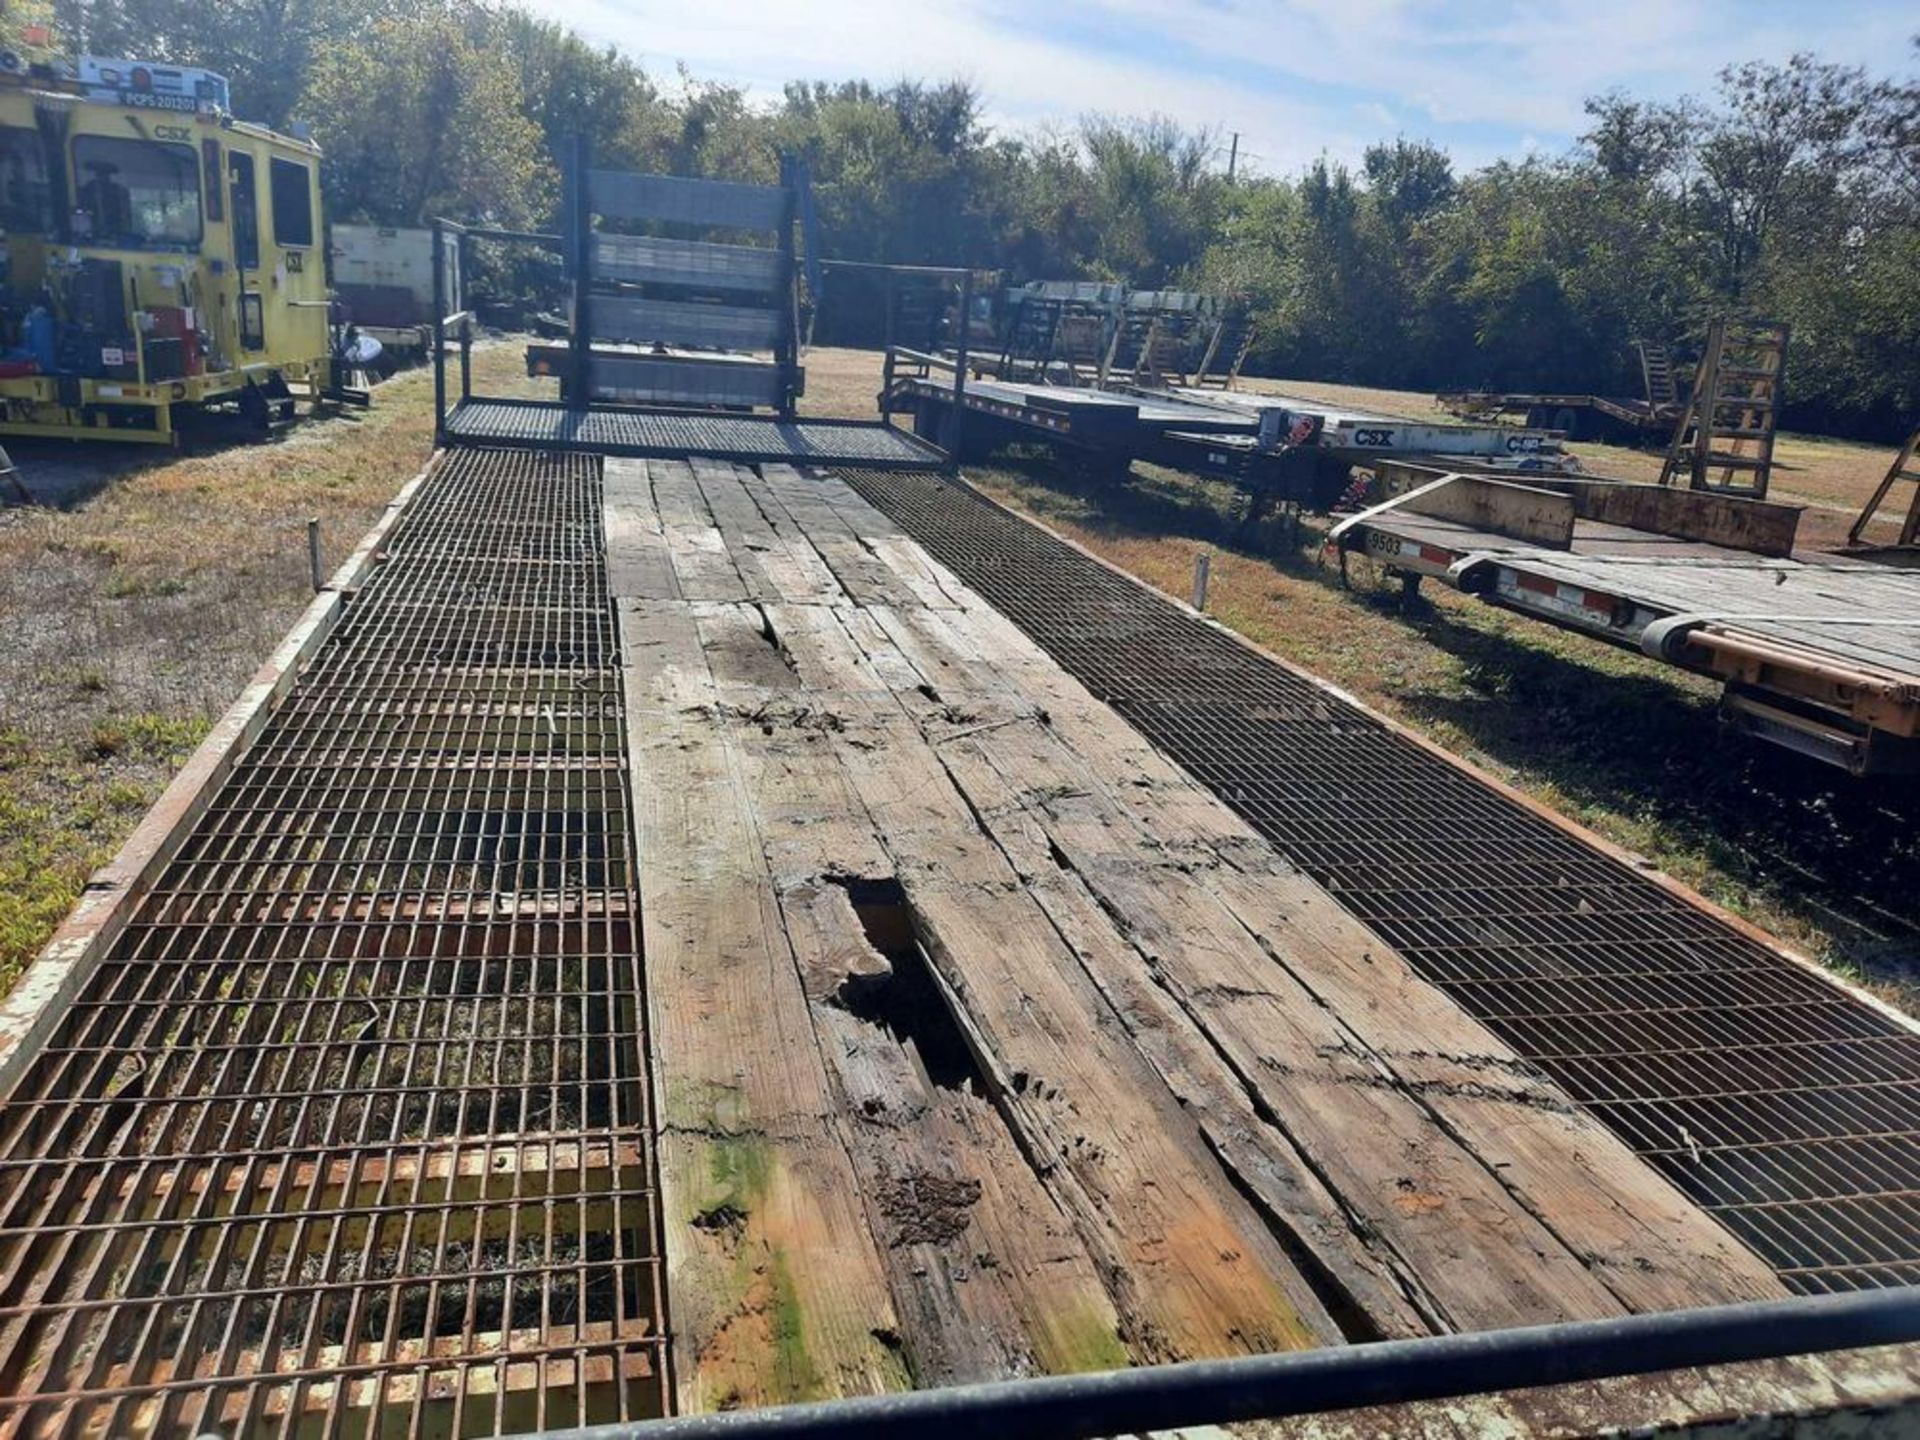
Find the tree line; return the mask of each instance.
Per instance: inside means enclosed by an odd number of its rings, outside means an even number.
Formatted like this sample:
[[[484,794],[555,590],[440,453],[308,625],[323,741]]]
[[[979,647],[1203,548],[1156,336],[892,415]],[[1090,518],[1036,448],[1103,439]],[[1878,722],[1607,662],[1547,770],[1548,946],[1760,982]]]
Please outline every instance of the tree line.
[[[1216,136],[1158,117],[1089,116],[1068,127],[1007,136],[983,123],[981,94],[965,81],[792,83],[772,102],[691,74],[649,75],[627,56],[498,0],[3,0],[9,20],[49,19],[69,49],[203,65],[228,75],[238,113],[281,128],[303,121],[323,148],[331,217],[407,226],[439,214],[512,228],[550,223],[560,194],[556,158],[567,135],[586,131],[602,164],[669,173],[773,180],[782,152],[810,162],[824,254],[853,259],[970,265],[1021,280],[1080,277],[1225,290],[1245,296],[1259,324],[1251,371],[1394,387],[1638,392],[1637,339],[1687,344],[1715,313],[1742,312],[1791,323],[1787,421],[1805,428],[1891,438],[1920,420],[1920,84],[1800,56],[1727,68],[1710,94],[1665,103],[1613,92],[1587,101],[1587,130],[1567,153],[1507,159],[1462,174],[1442,148],[1401,137],[1370,146],[1357,166],[1324,159],[1293,176],[1224,176]]]

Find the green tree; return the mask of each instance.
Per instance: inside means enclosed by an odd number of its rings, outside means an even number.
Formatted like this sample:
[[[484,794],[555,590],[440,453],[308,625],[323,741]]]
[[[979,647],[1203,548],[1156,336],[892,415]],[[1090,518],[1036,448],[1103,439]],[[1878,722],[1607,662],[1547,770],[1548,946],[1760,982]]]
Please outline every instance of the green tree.
[[[551,211],[556,182],[539,124],[524,110],[519,77],[507,56],[488,43],[485,12],[432,10],[378,21],[361,36],[331,48],[313,65],[301,106],[323,140],[324,168],[334,218],[402,225],[420,225],[438,214],[512,227],[527,227]]]

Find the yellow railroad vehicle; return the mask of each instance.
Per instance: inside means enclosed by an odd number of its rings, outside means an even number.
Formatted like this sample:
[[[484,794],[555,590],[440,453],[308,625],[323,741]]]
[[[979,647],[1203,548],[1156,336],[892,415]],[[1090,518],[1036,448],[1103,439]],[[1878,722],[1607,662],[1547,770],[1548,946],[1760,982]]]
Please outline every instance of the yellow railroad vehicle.
[[[0,61],[0,434],[175,443],[183,423],[225,414],[262,427],[291,417],[296,392],[316,400],[332,388],[328,286],[317,146],[231,117],[224,78],[205,71],[141,62],[82,59],[78,64],[22,64],[9,55]]]

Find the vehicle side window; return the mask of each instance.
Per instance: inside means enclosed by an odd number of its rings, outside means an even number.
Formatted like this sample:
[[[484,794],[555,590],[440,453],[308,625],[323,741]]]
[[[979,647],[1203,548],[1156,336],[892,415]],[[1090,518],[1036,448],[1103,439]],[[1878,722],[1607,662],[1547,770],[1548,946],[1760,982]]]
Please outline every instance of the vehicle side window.
[[[252,156],[230,150],[229,155],[235,260],[236,266],[242,270],[258,269],[260,264],[259,234],[254,162]]]
[[[271,198],[275,244],[284,247],[312,246],[314,239],[309,166],[274,157],[270,163]]]
[[[45,154],[37,131],[21,127],[0,127],[0,227],[8,231],[44,234],[50,230],[52,217],[51,194]]]

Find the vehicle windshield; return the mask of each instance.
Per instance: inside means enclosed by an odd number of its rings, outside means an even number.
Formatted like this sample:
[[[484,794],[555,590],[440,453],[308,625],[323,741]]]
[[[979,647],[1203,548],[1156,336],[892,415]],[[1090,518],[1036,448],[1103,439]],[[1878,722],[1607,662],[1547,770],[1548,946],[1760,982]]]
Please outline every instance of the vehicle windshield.
[[[201,239],[202,225],[198,159],[191,147],[144,140],[80,136],[73,143],[76,208],[76,239],[96,245],[129,247],[193,247]]]

